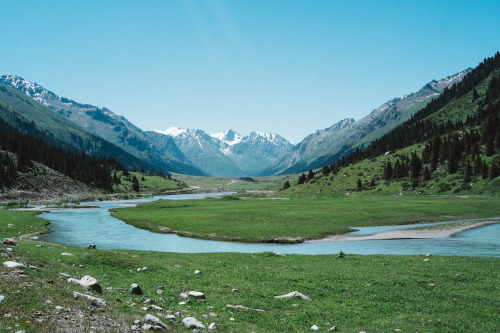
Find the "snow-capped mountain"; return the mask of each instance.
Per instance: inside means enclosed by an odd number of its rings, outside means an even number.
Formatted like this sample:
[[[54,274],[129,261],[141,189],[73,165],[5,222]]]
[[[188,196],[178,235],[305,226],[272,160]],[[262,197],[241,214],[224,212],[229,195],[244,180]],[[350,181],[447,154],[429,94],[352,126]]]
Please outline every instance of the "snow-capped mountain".
[[[217,138],[217,139],[230,146],[232,146],[241,142],[243,138],[242,136],[230,129],[227,130],[219,133],[212,134],[211,137]]]
[[[87,104],[82,104],[66,98],[58,96],[54,93],[37,84],[11,74],[0,75],[0,82],[18,90],[79,126],[118,146],[135,156],[156,166],[180,173],[204,174],[199,170],[193,167],[175,144],[173,140],[165,141],[162,146],[158,146],[148,139],[143,131],[122,116],[116,114],[104,107],[100,107]]]
[[[308,136],[289,153],[261,173],[262,176],[280,174],[296,173],[318,168],[336,161],[343,155],[360,146],[365,145],[379,138],[407,120],[435,97],[441,94],[445,89],[460,81],[471,69],[469,69],[437,81],[433,80],[417,92],[388,101],[363,118],[356,122],[351,118],[345,119],[330,127],[323,130],[319,130]]]
[[[201,130],[191,129],[181,129],[177,127],[172,127],[165,130],[157,130],[153,132],[149,132],[149,136],[157,142],[161,139],[161,135],[171,137],[182,152],[194,165],[210,175],[217,176],[255,176],[279,158],[291,150],[294,146],[290,142],[278,135],[258,132],[253,132],[247,136],[242,136],[231,129],[210,135]]]

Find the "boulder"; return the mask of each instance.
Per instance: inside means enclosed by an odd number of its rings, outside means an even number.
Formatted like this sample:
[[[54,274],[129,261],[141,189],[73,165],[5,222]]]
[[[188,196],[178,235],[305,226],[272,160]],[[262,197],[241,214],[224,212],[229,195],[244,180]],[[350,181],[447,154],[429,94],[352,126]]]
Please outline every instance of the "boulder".
[[[97,249],[96,245],[94,244],[90,244],[85,248],[90,249]]]
[[[101,293],[102,291],[101,287],[98,281],[94,278],[90,276],[87,275],[83,277],[82,278],[79,283],[81,285],[86,289],[89,290],[93,290],[97,292]]]
[[[199,321],[196,318],[192,317],[186,317],[182,320],[182,324],[189,328],[205,328],[205,326]]]
[[[135,283],[131,285],[129,290],[131,294],[140,295],[143,293],[142,290],[138,284]]]
[[[3,240],[3,244],[7,245],[16,246],[19,244],[13,239],[11,238],[6,238]]]
[[[4,266],[8,268],[15,268],[22,269],[26,268],[26,266],[20,263],[13,261],[6,261],[5,263],[4,261]]]

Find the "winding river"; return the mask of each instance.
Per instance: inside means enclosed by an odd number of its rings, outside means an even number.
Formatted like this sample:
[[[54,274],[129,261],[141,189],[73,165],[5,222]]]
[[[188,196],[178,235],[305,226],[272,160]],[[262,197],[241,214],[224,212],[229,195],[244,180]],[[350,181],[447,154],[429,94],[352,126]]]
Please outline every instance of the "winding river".
[[[449,238],[426,239],[368,240],[358,241],[326,242],[316,242],[286,245],[276,244],[253,244],[203,240],[181,237],[174,234],[159,234],[136,228],[110,216],[109,209],[162,199],[174,200],[197,199],[212,196],[221,196],[218,194],[189,194],[161,196],[146,199],[87,203],[100,207],[93,209],[78,209],[56,210],[39,215],[52,223],[48,226],[52,232],[41,236],[39,240],[83,247],[91,243],[96,244],[99,249],[118,249],[192,253],[215,252],[238,252],[251,253],[273,251],[288,254],[306,254],[310,255],[327,254],[337,254],[341,251],[347,254],[416,254],[457,255],[491,257],[500,257],[500,224],[494,224],[465,231]],[[391,230],[423,226],[423,224],[410,226],[393,226],[358,228],[358,232],[353,234],[366,235]]]

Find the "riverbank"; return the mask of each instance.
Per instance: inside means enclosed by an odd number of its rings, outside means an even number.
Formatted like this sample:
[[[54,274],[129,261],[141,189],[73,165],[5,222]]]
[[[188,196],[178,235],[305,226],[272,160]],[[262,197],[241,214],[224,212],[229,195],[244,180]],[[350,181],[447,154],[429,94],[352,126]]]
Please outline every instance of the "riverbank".
[[[409,229],[395,230],[383,232],[365,236],[345,235],[334,235],[315,240],[310,240],[307,242],[331,242],[350,241],[373,240],[409,239],[421,239],[444,238],[450,237],[464,231],[493,224],[500,223],[500,219],[493,221],[471,221],[448,224],[443,224],[430,227],[417,227]]]
[[[191,200],[174,201],[163,200],[142,204],[135,207],[111,209],[112,215],[138,228],[158,233],[175,233],[179,236],[210,240],[217,240],[250,243],[270,243],[287,244],[300,243],[310,240],[322,240],[327,235],[347,235],[354,227],[414,224],[484,218],[500,216],[500,198],[464,197],[422,197],[388,196],[342,197],[331,199],[250,200],[241,200],[233,195],[219,199]],[[392,238],[413,238],[409,236],[406,237],[383,235]]]

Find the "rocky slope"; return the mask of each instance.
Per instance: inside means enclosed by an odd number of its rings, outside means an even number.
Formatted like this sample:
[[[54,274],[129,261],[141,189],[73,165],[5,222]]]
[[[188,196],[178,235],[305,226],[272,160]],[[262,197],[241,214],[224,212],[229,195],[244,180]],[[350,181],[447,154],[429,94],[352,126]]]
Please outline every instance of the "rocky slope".
[[[59,96],[39,85],[25,80],[15,75],[5,74],[0,77],[0,82],[18,90],[75,124],[91,132],[123,149],[129,153],[159,168],[175,172],[198,175],[203,175],[201,171],[189,164],[189,162],[172,141],[168,142],[161,146],[157,145],[150,141],[143,131],[134,125],[125,118],[112,112],[107,108],[78,103],[72,100]]]
[[[430,82],[417,92],[391,100],[379,107],[363,118],[356,122],[351,118],[345,119],[330,127],[316,132],[308,136],[300,143],[291,152],[259,174],[263,176],[278,174],[285,174],[301,172],[310,169],[318,168],[336,161],[343,155],[353,150],[359,146],[365,145],[382,136],[407,120],[433,98],[439,96],[445,89],[460,81],[471,70],[468,69],[457,74],[445,78],[438,81],[434,80]]]

